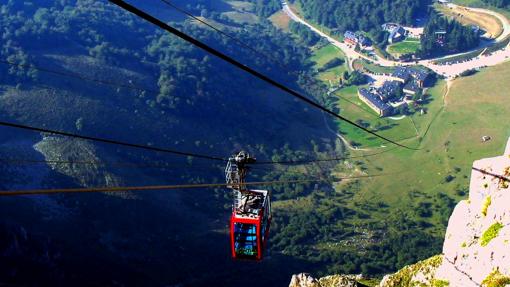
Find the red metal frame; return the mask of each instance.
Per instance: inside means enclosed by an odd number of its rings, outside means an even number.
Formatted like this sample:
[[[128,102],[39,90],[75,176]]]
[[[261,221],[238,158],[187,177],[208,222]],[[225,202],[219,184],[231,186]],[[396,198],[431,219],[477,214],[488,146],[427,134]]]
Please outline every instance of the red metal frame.
[[[271,220],[270,216],[268,219],[264,238],[261,238],[261,230],[262,220],[265,215],[263,210],[258,218],[245,218],[237,217],[235,212],[232,213],[230,221],[230,228],[231,250],[233,259],[246,259],[237,257],[235,250],[235,239],[234,235],[235,231],[234,223],[252,224],[256,226],[257,250],[257,255],[256,260],[259,261],[263,259],[263,253],[266,247],[268,238],[269,238],[269,233]]]
[[[257,249],[257,260],[261,260],[262,259],[261,254],[260,230],[261,218],[242,218],[236,217],[236,215],[234,211],[231,216],[230,225],[231,245],[232,257],[235,259],[240,259],[236,256],[235,247],[235,229],[234,224],[236,223],[251,224],[256,226]]]

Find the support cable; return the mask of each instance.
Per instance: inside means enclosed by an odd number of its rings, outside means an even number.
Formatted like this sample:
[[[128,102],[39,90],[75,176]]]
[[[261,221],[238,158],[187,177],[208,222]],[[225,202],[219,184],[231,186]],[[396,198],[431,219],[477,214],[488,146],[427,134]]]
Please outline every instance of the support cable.
[[[39,132],[70,137],[99,142],[110,144],[123,146],[147,150],[178,155],[217,161],[222,161],[226,162],[227,160],[223,158],[219,157],[200,154],[193,153],[189,152],[178,151],[165,148],[157,147],[146,145],[130,143],[116,140],[102,138],[82,135],[78,134],[61,131],[59,131],[43,128],[13,123],[8,122],[0,121],[0,126],[4,126],[14,128]]]
[[[53,189],[44,189],[22,190],[9,191],[7,190],[0,191],[0,196],[40,195],[58,194],[71,193],[88,193],[111,192],[143,191],[156,190],[167,190],[188,189],[211,188],[227,187],[227,183],[217,183],[213,184],[207,183],[209,184],[193,184],[171,185],[140,186],[120,187],[107,187],[85,188],[75,188]],[[243,183],[248,186],[263,186],[283,184],[300,184],[318,182],[326,182],[330,180],[319,178],[317,179],[295,180],[273,181],[251,182]],[[335,180],[341,180],[358,179],[379,177],[385,174],[380,174],[378,175],[370,175],[358,176],[335,178]]]
[[[179,30],[169,25],[139,9],[121,0],[110,0],[108,1],[131,13],[165,30],[190,43],[215,56],[252,75],[271,85],[312,106],[355,127],[364,131],[385,141],[393,144],[402,148],[413,150],[418,150],[420,149],[407,146],[394,141],[375,132],[367,129],[321,105],[314,101],[302,95],[298,92],[261,73],[256,71],[232,58],[224,54],[202,42]]]

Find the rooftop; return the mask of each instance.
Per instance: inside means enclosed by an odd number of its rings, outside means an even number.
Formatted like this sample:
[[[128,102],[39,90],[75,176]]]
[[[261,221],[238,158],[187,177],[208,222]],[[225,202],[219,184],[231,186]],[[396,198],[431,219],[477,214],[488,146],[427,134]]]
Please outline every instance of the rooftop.
[[[404,28],[400,26],[399,26],[395,28],[391,31],[389,38],[393,38],[397,36],[400,36],[398,37],[405,35],[406,32]]]
[[[423,81],[429,76],[428,72],[421,69],[406,67],[397,67],[392,75],[393,77],[405,80],[408,80],[410,76],[411,76],[417,80],[422,81]]]
[[[357,37],[356,33],[355,33],[351,31],[347,31],[344,33],[344,37],[346,38],[353,39],[357,39]]]
[[[380,26],[385,30],[389,32],[401,26],[395,23],[386,23]]]
[[[235,214],[237,218],[251,218],[255,219],[259,217],[262,209],[263,209],[266,203],[268,192],[267,190],[247,190],[249,191],[243,192],[236,191],[235,196],[235,204],[234,208]]]
[[[411,91],[415,93],[421,90],[417,83],[414,81],[410,81],[404,86],[404,90],[407,90]]]
[[[407,67],[397,67],[393,73],[392,76],[396,78],[401,78],[399,79],[407,80],[408,79],[410,75],[408,71]]]
[[[387,81],[377,90],[381,97],[382,97],[386,99],[392,98],[401,87],[401,82],[397,81]]]
[[[389,109],[390,107],[387,103],[383,102],[376,94],[372,93],[368,90],[364,88],[363,88],[359,90],[359,91],[362,96],[369,101],[375,106],[380,109],[383,110]]]
[[[357,33],[350,31],[346,31],[344,34],[344,38],[351,40],[353,40],[363,45],[367,46],[371,44],[371,40],[363,35],[359,33]]]
[[[426,71],[419,69],[413,68],[409,68],[409,71],[412,76],[417,80],[421,81],[425,81],[425,80],[429,75],[430,74]]]

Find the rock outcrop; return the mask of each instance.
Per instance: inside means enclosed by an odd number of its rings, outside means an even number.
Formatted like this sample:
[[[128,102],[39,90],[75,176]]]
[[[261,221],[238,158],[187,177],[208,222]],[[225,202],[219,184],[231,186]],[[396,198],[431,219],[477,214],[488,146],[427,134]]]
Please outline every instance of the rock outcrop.
[[[509,182],[503,178],[510,178],[510,139],[503,156],[479,160],[474,162],[471,178],[469,200],[461,201],[456,207],[449,221],[443,248],[444,259],[442,264],[436,272],[436,277],[446,280],[453,286],[462,286],[466,287],[483,285],[488,286],[488,282],[493,276],[501,277],[500,282],[504,282],[506,277],[506,284],[494,285],[492,286],[501,286],[510,285],[510,193]]]
[[[404,268],[395,274],[386,276],[378,286],[384,287],[403,286],[452,286],[465,287],[478,286],[499,287],[510,286],[510,183],[506,178],[510,178],[510,141],[509,139],[504,155],[498,157],[482,159],[474,162],[471,177],[469,199],[459,202],[450,217],[443,247],[443,254]]]
[[[492,158],[482,159],[474,162],[471,177],[469,199],[459,202],[451,215],[445,237],[442,254],[403,268],[396,273],[385,276],[378,287],[417,286],[431,286],[472,287],[476,286],[497,287],[510,287],[510,181],[510,141],[509,139],[504,155]],[[306,276],[307,281],[300,285],[290,286],[345,286],[343,285],[321,285],[320,281]],[[297,283],[301,282],[296,277]]]
[[[360,275],[337,275],[327,276],[319,279],[313,278],[310,274],[302,273],[297,275],[293,275],[289,287],[352,287],[363,286],[356,281],[360,279]]]

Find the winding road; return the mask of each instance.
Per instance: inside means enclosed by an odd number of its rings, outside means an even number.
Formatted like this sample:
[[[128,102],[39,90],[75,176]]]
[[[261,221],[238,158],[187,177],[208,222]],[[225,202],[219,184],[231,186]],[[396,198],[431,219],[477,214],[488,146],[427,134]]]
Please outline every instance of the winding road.
[[[344,43],[339,41],[318,29],[299,16],[289,7],[288,2],[282,2],[283,10],[293,21],[298,22],[306,26],[313,31],[322,37],[327,39],[330,43],[342,50],[346,56],[350,60],[348,61],[353,61],[354,59],[363,58],[369,61],[374,62],[382,66],[394,66],[402,64],[400,63],[384,59],[379,57],[375,60],[367,56],[355,51],[354,47],[352,47]]]
[[[478,69],[489,66],[493,66],[510,60],[510,44],[505,47],[488,55],[480,55],[468,61],[446,65],[434,64],[438,59],[448,58],[454,56],[449,56],[441,58],[424,60],[419,61],[418,63],[449,79],[455,78],[467,70]],[[362,58],[381,66],[399,66],[412,65],[416,63],[406,63],[384,59],[378,56],[374,59],[369,57],[354,50],[354,48],[334,38],[318,29],[295,13],[290,7],[286,1],[282,2],[284,13],[288,15],[291,20],[301,23],[322,37],[326,39],[332,44],[342,50],[350,63],[356,59]],[[503,33],[496,39],[495,44],[510,36],[510,21],[504,15],[490,10],[478,8],[471,8],[452,4],[448,4],[457,7],[461,7],[479,13],[485,13],[493,16],[499,19],[503,26]],[[471,53],[472,51],[454,55],[455,56]]]

